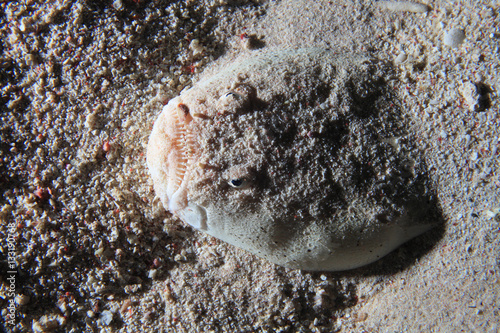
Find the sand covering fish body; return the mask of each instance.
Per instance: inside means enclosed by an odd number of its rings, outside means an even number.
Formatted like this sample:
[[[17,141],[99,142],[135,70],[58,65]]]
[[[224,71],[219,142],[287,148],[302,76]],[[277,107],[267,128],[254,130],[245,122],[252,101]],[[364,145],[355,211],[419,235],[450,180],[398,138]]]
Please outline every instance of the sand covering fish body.
[[[308,270],[342,270],[355,268],[375,261],[403,243],[429,229],[433,222],[432,192],[424,172],[423,163],[403,120],[398,102],[389,83],[392,77],[391,67],[367,55],[338,54],[324,49],[313,48],[265,52],[255,51],[223,67],[214,74],[203,77],[192,87],[169,101],[156,121],[148,144],[147,161],[157,195],[168,210],[195,228],[282,266]]]

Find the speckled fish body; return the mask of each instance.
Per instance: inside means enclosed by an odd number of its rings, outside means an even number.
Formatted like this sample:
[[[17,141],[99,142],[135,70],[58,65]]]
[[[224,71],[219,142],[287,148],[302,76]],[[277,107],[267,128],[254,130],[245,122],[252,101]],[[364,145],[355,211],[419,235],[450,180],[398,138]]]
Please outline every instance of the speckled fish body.
[[[166,105],[155,123],[148,146],[147,161],[153,180],[155,191],[165,208],[195,228],[282,266],[307,270],[343,270],[355,268],[375,261],[403,243],[429,229],[433,221],[429,206],[431,192],[421,167],[421,160],[408,135],[387,82],[391,76],[390,69],[381,62],[364,55],[337,54],[325,49],[312,48],[251,53],[207,77],[203,77],[191,88],[183,91]]]

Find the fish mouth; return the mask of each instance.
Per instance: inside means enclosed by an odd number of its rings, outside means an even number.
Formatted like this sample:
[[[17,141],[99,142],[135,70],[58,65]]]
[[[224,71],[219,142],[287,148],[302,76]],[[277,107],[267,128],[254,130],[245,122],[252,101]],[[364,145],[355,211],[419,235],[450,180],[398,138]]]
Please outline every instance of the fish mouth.
[[[162,112],[155,123],[149,140],[147,154],[147,163],[153,180],[155,191],[161,200],[165,208],[169,210],[173,213],[177,213],[188,206],[187,193],[187,184],[189,181],[189,170],[195,159],[196,151],[195,139],[191,130],[189,124],[193,119],[189,111],[188,106],[181,102],[178,97],[172,100],[163,108]]]
[[[170,118],[172,125],[175,129],[172,144],[172,148],[176,153],[177,163],[168,171],[172,173],[173,178],[172,181],[173,192],[177,191],[181,186],[186,177],[186,172],[189,165],[192,164],[194,143],[193,137],[187,126],[192,119],[189,113],[189,109],[184,103],[179,103],[175,109],[171,109],[170,114]]]

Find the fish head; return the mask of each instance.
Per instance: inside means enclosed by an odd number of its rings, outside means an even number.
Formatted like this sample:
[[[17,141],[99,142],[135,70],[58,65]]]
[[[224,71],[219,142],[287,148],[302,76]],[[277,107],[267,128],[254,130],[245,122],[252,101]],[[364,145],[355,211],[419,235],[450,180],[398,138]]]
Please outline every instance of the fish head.
[[[215,202],[220,205],[224,202],[232,202],[245,203],[244,196],[251,192],[255,179],[255,167],[262,165],[262,158],[249,160],[248,157],[252,149],[239,136],[239,126],[230,126],[243,114],[253,107],[252,102],[255,98],[255,89],[246,85],[234,85],[214,91],[210,88],[197,87],[186,91],[166,104],[155,122],[149,141],[147,151],[147,162],[153,181],[155,192],[165,208],[191,226],[204,231],[209,231],[206,208]]]

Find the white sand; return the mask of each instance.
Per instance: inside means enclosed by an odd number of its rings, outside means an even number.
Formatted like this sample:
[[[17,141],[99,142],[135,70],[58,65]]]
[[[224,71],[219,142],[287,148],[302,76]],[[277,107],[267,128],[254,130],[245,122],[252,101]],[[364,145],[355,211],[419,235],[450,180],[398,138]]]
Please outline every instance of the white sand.
[[[0,323],[9,332],[47,331],[64,332],[98,331],[235,332],[401,332],[499,331],[499,171],[500,118],[498,101],[500,60],[499,1],[421,1],[431,8],[426,14],[383,9],[368,1],[327,1],[293,0],[263,3],[256,1],[181,1],[123,1],[122,6],[92,2],[54,1],[43,6],[29,0],[27,6],[13,1],[1,4],[0,33],[2,44],[0,59],[1,114],[0,197],[1,276],[0,304],[3,318],[7,318],[9,301],[17,302],[15,325]],[[370,51],[379,58],[394,62],[401,82],[397,92],[405,103],[403,112],[427,159],[430,176],[434,179],[446,226],[417,238],[371,266],[348,272],[315,274],[283,269],[194,231],[166,213],[154,195],[145,164],[145,148],[151,127],[163,104],[215,62],[223,64],[243,52],[240,33],[255,34],[267,49],[321,45],[344,52]],[[16,298],[9,294],[7,237],[16,237]],[[443,44],[443,35],[453,27],[465,30],[466,40],[455,49]],[[191,45],[190,40],[197,38],[204,49]]]

